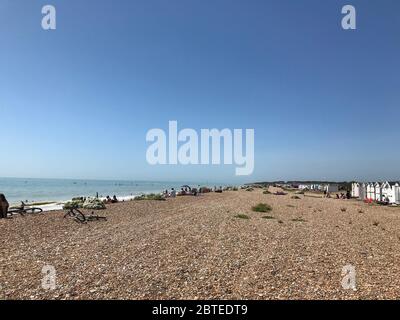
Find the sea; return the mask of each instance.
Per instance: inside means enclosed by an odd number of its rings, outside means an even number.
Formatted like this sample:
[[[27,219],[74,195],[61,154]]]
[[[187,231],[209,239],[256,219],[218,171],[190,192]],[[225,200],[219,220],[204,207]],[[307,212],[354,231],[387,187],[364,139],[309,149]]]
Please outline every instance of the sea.
[[[224,184],[215,183],[210,185],[206,183],[200,182],[177,181],[173,182],[152,181],[104,180],[41,179],[31,178],[0,178],[0,193],[4,194],[10,204],[17,204],[23,201],[29,203],[53,201],[58,202],[64,202],[70,200],[75,197],[94,197],[98,194],[99,197],[103,197],[116,195],[118,197],[127,197],[150,193],[159,193],[167,189],[175,188],[175,190],[180,190],[182,186],[187,185],[192,187],[205,186],[224,186]]]

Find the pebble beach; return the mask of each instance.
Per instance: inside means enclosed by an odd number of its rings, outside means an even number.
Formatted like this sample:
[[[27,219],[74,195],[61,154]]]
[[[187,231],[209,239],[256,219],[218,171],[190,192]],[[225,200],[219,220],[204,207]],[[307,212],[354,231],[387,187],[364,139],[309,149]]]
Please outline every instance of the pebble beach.
[[[400,299],[400,208],[366,204],[356,200],[327,199],[315,194],[301,195],[294,199],[294,193],[280,196],[263,193],[263,189],[255,189],[251,192],[243,190],[204,194],[200,196],[184,196],[164,201],[128,201],[107,205],[106,209],[95,213],[107,217],[107,221],[94,221],[81,225],[70,218],[63,218],[65,212],[59,211],[0,220],[0,231],[6,244],[0,247],[0,299],[262,299]],[[42,268],[47,265],[53,266],[56,272],[56,289],[48,290],[42,288]],[[356,273],[356,289],[342,288],[342,268],[349,265],[354,266]],[[259,203],[269,204],[273,209],[268,212],[254,212],[251,207]],[[270,187],[271,192],[278,190]]]

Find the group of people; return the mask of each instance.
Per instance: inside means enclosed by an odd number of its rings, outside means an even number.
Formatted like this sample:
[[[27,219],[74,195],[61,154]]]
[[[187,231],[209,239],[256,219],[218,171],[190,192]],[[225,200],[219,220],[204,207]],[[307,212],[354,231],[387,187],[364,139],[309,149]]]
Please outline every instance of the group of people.
[[[200,194],[198,193],[201,193],[201,189],[193,188],[191,188],[188,186],[184,187],[181,187],[181,190],[178,192],[173,188],[172,187],[170,193],[168,189],[163,192],[162,195],[167,198],[167,197],[174,198],[177,196],[181,196],[190,195],[196,196]]]
[[[338,192],[336,195],[336,199],[351,199],[351,195],[350,191],[345,192],[347,193],[343,193],[343,192],[339,194]],[[324,197],[328,198],[332,198],[331,194],[325,190],[324,193]]]
[[[168,189],[163,192],[162,195],[166,198],[168,197],[175,198],[177,194],[175,189],[173,188],[172,188],[170,193],[168,190]]]
[[[118,201],[117,197],[114,195],[113,198],[109,198],[111,197],[107,195],[106,200],[105,198],[104,203],[108,204],[113,203],[117,203]]]

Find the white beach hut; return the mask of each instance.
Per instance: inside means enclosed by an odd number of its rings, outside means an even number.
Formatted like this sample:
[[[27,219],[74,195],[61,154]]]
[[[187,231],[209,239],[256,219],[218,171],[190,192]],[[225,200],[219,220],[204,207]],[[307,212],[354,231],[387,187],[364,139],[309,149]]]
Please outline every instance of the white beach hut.
[[[395,183],[393,187],[392,185],[393,191],[394,196],[393,199],[394,202],[392,203],[400,204],[400,183],[396,183],[396,185]]]
[[[370,200],[375,200],[375,185],[372,183],[368,183],[367,186],[367,199]]]
[[[394,183],[384,182],[381,187],[382,201],[387,201],[392,204],[400,204],[400,187],[399,183]]]
[[[382,185],[378,182],[376,182],[375,185],[375,198],[374,200],[378,201],[382,201]]]
[[[367,185],[369,184],[365,183],[361,183],[359,186],[359,197],[357,197],[361,200],[363,200],[367,199]]]
[[[360,183],[354,182],[353,184],[352,182],[352,187],[351,196],[354,198],[359,198],[360,196]]]

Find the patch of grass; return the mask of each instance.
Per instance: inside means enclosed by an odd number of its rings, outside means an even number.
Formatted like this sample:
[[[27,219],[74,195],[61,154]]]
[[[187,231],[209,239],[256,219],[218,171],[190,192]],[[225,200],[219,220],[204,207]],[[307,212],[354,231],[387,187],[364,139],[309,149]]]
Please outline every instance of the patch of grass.
[[[280,224],[281,224],[285,223],[281,220],[278,220],[279,225]]]
[[[263,191],[263,194],[271,194],[271,192],[267,190]]]
[[[343,207],[340,209],[342,212],[346,212],[347,210],[348,209]]]
[[[246,219],[246,220],[250,219],[250,217],[244,214],[239,214],[233,217],[241,219]]]
[[[134,200],[139,200],[137,201],[144,200],[150,200],[165,201],[166,199],[160,194],[152,194],[154,193],[146,195],[144,194],[142,195],[134,198]]]
[[[272,207],[269,205],[264,203],[261,203],[257,204],[258,205],[252,207],[252,210],[256,212],[268,212],[272,210]]]
[[[291,199],[302,199],[298,196],[294,195],[295,196],[291,196]]]
[[[300,217],[300,218],[291,219],[291,221],[296,222],[308,222],[306,220]]]
[[[63,210],[75,209],[82,208],[83,206],[83,201],[69,201],[63,205]]]
[[[266,219],[275,219],[275,217],[271,216],[264,216],[261,218]]]
[[[255,189],[252,188],[247,188],[246,191],[251,192]]]
[[[294,205],[288,204],[287,207],[294,208],[296,208]]]

